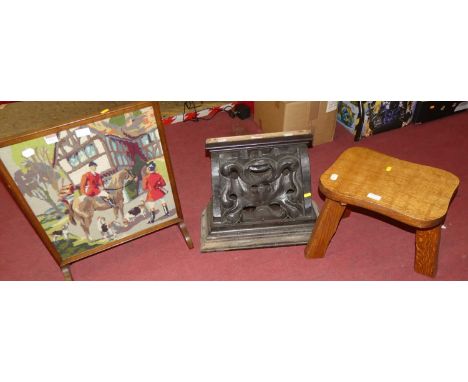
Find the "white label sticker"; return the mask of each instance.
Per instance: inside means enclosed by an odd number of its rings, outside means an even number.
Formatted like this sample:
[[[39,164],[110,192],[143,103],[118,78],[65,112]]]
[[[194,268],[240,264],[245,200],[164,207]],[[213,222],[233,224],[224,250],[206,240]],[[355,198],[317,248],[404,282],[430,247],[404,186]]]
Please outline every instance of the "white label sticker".
[[[91,135],[90,129],[87,127],[79,129],[78,128],[75,132],[75,135],[79,138],[84,137],[90,135]]]
[[[381,200],[381,196],[373,193],[368,193],[367,196],[369,198],[379,201]]]
[[[331,173],[330,179],[334,181],[338,178],[338,174],[333,173],[332,175]]]
[[[35,154],[35,150],[32,148],[28,148],[22,151],[22,156],[26,158],[28,158],[34,155]]]
[[[54,134],[47,136],[44,137],[45,142],[48,144],[53,144],[58,142],[59,141],[57,136]]]
[[[333,111],[337,109],[337,105],[338,101],[328,101],[327,104],[326,113]]]

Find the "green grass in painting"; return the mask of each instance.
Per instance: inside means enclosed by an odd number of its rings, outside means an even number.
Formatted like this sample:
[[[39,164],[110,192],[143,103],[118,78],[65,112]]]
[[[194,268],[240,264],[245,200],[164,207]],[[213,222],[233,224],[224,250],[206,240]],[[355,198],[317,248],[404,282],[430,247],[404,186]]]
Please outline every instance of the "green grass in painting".
[[[100,239],[88,242],[86,238],[77,236],[69,233],[68,240],[61,238],[54,243],[55,246],[60,254],[62,259],[66,259],[76,254],[99,246],[108,242],[106,239]],[[52,214],[45,215],[39,215],[38,219],[44,229],[52,240],[52,232],[62,229],[65,224],[69,222],[67,216],[58,219]]]
[[[74,255],[90,249],[92,249],[102,245],[108,242],[106,239],[95,240],[89,243],[86,239],[70,234],[68,240],[62,239],[54,243],[60,254],[62,259],[66,259]]]

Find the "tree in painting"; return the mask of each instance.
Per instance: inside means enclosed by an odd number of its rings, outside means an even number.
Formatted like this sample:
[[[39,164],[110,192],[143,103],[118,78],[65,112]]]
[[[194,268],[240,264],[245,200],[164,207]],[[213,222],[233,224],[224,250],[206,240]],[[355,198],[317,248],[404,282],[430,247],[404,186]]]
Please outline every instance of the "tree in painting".
[[[33,156],[24,159],[21,163],[21,169],[16,171],[14,175],[15,181],[23,192],[28,196],[33,197],[48,203],[53,210],[58,213],[62,213],[55,201],[57,199],[56,195],[51,195],[52,190],[58,193],[59,189],[59,181],[61,178],[60,173],[51,165],[52,161],[47,148],[45,147],[37,147]]]

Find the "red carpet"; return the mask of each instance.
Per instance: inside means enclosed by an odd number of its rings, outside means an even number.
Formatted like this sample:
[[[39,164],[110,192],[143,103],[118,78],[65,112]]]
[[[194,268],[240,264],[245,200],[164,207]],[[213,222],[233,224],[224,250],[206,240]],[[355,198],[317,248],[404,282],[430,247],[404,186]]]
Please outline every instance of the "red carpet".
[[[272,248],[201,254],[198,249],[200,245],[200,216],[210,197],[210,161],[204,152],[205,138],[232,135],[243,129],[247,132],[258,131],[253,121],[232,120],[225,114],[220,114],[210,121],[191,122],[169,126],[166,131],[185,220],[196,248],[188,250],[178,228],[174,226],[75,263],[71,267],[75,280],[429,280],[413,271],[414,247],[414,234],[392,223],[355,212],[342,221],[324,259],[307,261],[303,256],[304,246]],[[464,184],[468,178],[468,111],[463,113],[422,125],[412,125],[368,138],[358,143],[353,142],[351,135],[338,126],[335,141],[310,149],[313,190],[317,192],[317,182],[320,175],[343,150],[355,144],[376,149],[402,159],[438,167],[455,173],[461,180],[460,188],[449,210],[441,240],[437,280],[468,280],[468,207]],[[62,273],[1,183],[0,188],[1,207],[0,212],[0,280],[63,280]],[[315,192],[314,198],[321,207],[323,202]]]

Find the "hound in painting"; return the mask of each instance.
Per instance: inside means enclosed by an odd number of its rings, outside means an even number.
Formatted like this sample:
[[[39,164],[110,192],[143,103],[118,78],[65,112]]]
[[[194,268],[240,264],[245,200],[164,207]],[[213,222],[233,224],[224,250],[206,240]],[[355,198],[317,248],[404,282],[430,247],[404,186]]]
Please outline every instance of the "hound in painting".
[[[143,199],[138,205],[127,211],[124,218],[123,222],[125,226],[136,219],[139,216],[145,216],[147,211],[145,206],[145,202]]]
[[[69,231],[68,228],[69,224],[67,222],[62,228],[61,230],[56,230],[52,232],[52,239],[55,243],[56,242],[61,238],[65,239],[63,240],[68,240]]]
[[[107,224],[105,217],[102,217],[102,216],[97,218],[97,220],[98,228],[100,232],[103,239],[114,240],[116,236],[116,235],[115,231],[111,228],[111,224]]]

